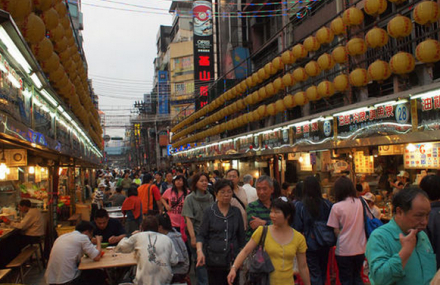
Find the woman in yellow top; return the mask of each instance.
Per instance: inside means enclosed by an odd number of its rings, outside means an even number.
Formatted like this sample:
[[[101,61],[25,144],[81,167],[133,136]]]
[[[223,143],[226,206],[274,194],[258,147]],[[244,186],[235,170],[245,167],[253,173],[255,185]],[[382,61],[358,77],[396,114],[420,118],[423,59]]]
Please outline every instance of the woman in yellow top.
[[[293,272],[293,261],[295,256],[297,257],[299,273],[305,285],[311,285],[310,281],[309,272],[306,260],[306,253],[307,247],[305,239],[303,235],[295,230],[291,227],[295,214],[295,208],[291,201],[284,197],[279,197],[272,202],[270,216],[272,223],[268,228],[268,230],[264,246],[265,250],[268,254],[275,269],[269,276],[271,285],[294,285]],[[237,269],[241,266],[246,257],[256,248],[260,240],[264,228],[260,226],[253,234],[252,237],[237,257],[232,266],[227,278],[230,285],[232,285],[235,278]]]

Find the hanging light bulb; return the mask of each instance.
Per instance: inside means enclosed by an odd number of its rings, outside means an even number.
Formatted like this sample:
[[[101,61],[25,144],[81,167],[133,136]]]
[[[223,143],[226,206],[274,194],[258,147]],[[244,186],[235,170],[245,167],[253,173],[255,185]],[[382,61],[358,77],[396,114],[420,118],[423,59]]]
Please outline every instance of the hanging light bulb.
[[[299,163],[303,163],[304,160],[302,156],[300,156],[299,161]]]
[[[406,146],[406,149],[410,152],[414,152],[416,150],[416,146],[414,144],[410,143]]]
[[[61,175],[62,173],[62,168],[59,168],[59,173],[57,174]]]
[[[32,166],[30,166],[29,169],[29,174],[34,174],[35,172],[35,168]]]
[[[3,180],[6,178],[7,171],[7,167],[5,163],[1,163],[0,166],[0,179]]]

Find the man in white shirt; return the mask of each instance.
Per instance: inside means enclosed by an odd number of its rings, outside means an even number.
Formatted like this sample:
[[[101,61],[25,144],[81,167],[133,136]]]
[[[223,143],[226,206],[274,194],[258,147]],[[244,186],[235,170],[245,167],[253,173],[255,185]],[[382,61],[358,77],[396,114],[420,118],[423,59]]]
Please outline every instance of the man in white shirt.
[[[121,240],[115,250],[118,251],[127,253],[135,251],[136,253],[137,263],[136,276],[133,283],[137,285],[161,285],[170,284],[173,276],[172,269],[171,267],[177,264],[179,259],[172,240],[168,236],[158,233],[158,222],[155,216],[147,216],[143,221],[142,226],[143,232],[134,233],[130,238],[125,238]]]
[[[80,280],[80,271],[78,270],[78,266],[83,255],[86,254],[95,261],[99,261],[101,257],[101,246],[102,236],[95,236],[97,243],[96,249],[91,240],[94,228],[90,222],[83,221],[78,224],[73,232],[62,235],[56,239],[51,251],[45,276],[47,284],[82,284],[92,282],[101,283],[98,281],[92,280],[88,277],[84,280]]]
[[[250,174],[246,174],[243,178],[243,183],[244,183],[243,187],[246,193],[247,197],[248,203],[251,203],[257,200],[258,198],[256,190],[257,189],[252,186],[253,184],[253,178]]]
[[[38,243],[40,238],[45,235],[44,224],[44,220],[39,210],[35,208],[31,208],[31,204],[30,200],[25,199],[21,200],[18,206],[19,211],[24,215],[23,219],[19,222],[11,222],[7,221],[6,223],[11,225],[13,227],[21,230],[22,234],[20,237],[20,248],[32,243]]]

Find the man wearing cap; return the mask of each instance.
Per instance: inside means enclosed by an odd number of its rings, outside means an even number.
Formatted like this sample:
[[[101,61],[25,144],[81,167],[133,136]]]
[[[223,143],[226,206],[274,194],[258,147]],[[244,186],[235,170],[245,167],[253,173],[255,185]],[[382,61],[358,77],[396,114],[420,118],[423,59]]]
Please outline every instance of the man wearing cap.
[[[375,195],[370,192],[369,192],[362,196],[362,197],[367,203],[370,209],[370,210],[375,218],[380,219],[381,215],[380,209],[375,205]]]
[[[92,205],[91,210],[90,221],[93,222],[95,214],[98,209],[102,209],[104,206],[103,200],[104,198],[104,191],[106,187],[106,186],[104,182],[101,182],[98,186],[98,187],[95,191],[92,202],[91,207]]]
[[[407,171],[401,170],[397,176],[398,182],[391,186],[395,187],[393,189],[393,195],[395,195],[403,189],[409,186],[409,174]]]

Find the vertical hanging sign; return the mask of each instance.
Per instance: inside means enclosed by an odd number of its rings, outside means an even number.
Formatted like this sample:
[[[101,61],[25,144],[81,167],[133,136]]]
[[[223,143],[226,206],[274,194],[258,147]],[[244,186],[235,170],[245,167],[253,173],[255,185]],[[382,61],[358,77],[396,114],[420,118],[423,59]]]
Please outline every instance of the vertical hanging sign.
[[[212,3],[208,1],[193,1],[193,21],[194,27],[193,31],[194,35],[193,37],[194,49],[194,68],[195,90],[195,109],[199,110],[208,103],[208,93],[209,85],[214,76],[213,40],[213,30],[212,7]]]

